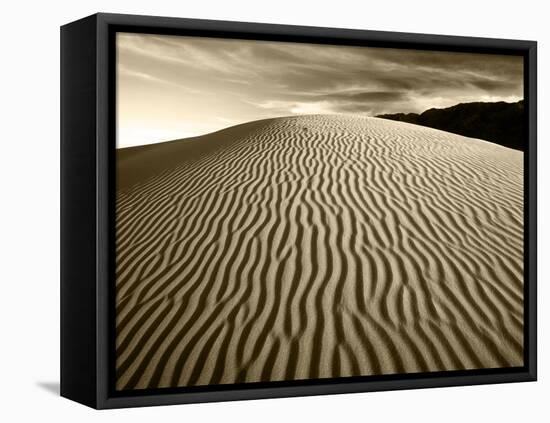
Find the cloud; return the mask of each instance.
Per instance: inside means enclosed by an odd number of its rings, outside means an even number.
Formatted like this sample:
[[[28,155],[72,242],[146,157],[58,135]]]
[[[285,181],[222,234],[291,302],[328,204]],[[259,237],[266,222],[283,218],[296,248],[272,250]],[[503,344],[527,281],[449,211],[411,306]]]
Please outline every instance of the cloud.
[[[478,54],[294,43],[138,34],[118,34],[117,45],[119,88],[119,121],[148,123],[153,127],[168,123],[175,127],[173,120],[185,120],[187,130],[216,127],[220,130],[228,121],[237,123],[270,117],[307,113],[360,113],[372,115],[399,112],[420,112],[431,107],[445,107],[461,102],[489,99],[514,101],[523,98],[523,62],[520,56]]]

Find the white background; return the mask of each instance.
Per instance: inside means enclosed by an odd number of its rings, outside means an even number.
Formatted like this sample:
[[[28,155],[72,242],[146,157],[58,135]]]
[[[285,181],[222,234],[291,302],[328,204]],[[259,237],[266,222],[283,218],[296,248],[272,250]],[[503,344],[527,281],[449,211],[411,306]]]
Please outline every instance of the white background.
[[[165,1],[161,0],[83,1],[34,1],[4,2],[2,6],[1,40],[0,141],[1,221],[0,322],[0,420],[5,421],[151,421],[172,421],[177,418],[187,421],[271,421],[282,422],[305,421],[356,421],[489,422],[550,421],[549,399],[550,393],[548,354],[549,307],[547,281],[549,277],[549,227],[545,219],[550,213],[547,185],[550,181],[549,117],[550,31],[545,1],[458,1],[386,0],[370,1],[226,0]],[[506,38],[533,39],[539,42],[539,329],[539,382],[529,383],[329,396],[105,411],[95,411],[57,396],[59,377],[59,60],[59,26],[98,11],[259,22]]]

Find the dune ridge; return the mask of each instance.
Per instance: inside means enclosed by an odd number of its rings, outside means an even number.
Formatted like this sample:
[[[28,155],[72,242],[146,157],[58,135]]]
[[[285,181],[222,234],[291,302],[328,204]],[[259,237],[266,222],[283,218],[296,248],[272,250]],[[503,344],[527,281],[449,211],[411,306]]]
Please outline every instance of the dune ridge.
[[[118,190],[116,227],[117,389],[134,389],[501,367],[523,366],[523,153],[486,142],[402,122],[355,116],[310,115],[267,120],[241,125],[220,143],[224,131],[187,141],[154,146],[130,162],[124,150],[118,152],[118,173],[132,172],[147,164],[147,157],[173,155],[195,143],[202,154],[181,154],[165,169],[131,177]]]

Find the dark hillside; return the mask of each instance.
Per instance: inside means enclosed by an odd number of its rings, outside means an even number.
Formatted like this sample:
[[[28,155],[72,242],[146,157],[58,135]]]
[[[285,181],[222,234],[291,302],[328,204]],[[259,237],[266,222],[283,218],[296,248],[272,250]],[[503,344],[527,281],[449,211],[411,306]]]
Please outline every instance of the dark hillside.
[[[420,114],[411,113],[407,114],[401,113],[380,115],[376,117],[406,122],[438,129],[457,134],[489,141],[507,147],[524,151],[526,142],[524,132],[524,102],[522,100],[516,103],[497,102],[493,103],[486,103],[480,102],[459,104],[445,109],[430,109]]]

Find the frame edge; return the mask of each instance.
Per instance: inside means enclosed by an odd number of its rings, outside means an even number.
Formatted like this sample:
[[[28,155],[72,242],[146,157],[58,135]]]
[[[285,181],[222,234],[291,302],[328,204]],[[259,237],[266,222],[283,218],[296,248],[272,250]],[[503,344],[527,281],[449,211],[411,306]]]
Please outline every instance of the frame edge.
[[[96,294],[95,238],[96,216],[95,185],[96,85],[95,51],[96,16],[92,15],[61,27],[60,36],[61,64],[60,95],[61,99],[60,122],[60,146],[61,154],[60,177],[61,198],[60,207],[60,316],[60,395],[91,407],[96,407],[96,334]]]
[[[97,23],[97,109],[97,137],[96,141],[97,155],[97,239],[97,334],[96,401],[93,407],[100,409],[210,402],[366,392],[386,390],[420,389],[427,388],[533,381],[537,381],[536,356],[536,52],[537,44],[533,41],[406,33],[254,23],[235,22],[99,13],[94,16]],[[355,37],[404,42],[407,37],[416,37],[426,44],[436,43],[449,47],[463,45],[474,47],[482,45],[489,48],[504,49],[512,48],[525,51],[529,62],[529,166],[535,166],[529,169],[529,228],[530,234],[529,245],[534,246],[528,259],[530,289],[528,299],[531,308],[526,319],[529,325],[529,338],[526,342],[530,345],[529,356],[524,371],[505,374],[415,378],[397,381],[349,382],[327,384],[320,380],[318,385],[284,387],[254,388],[227,391],[223,390],[196,393],[156,394],[141,396],[110,396],[108,384],[108,319],[109,305],[107,284],[109,279],[107,250],[108,252],[109,226],[107,208],[109,198],[108,167],[109,129],[110,125],[108,109],[110,90],[108,82],[109,70],[109,27],[119,25],[138,26],[142,25],[154,28],[170,28],[215,29],[221,31],[235,31],[253,34],[295,34],[315,37],[320,35],[343,39]]]

